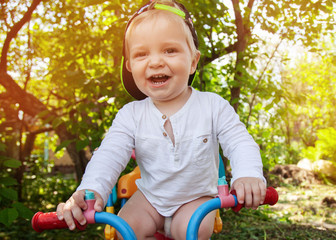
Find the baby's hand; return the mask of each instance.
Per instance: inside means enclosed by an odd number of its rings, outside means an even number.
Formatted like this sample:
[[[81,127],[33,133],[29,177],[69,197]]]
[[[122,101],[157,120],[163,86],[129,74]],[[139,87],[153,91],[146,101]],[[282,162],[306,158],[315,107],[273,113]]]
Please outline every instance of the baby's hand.
[[[85,195],[85,190],[81,190],[74,192],[70,198],[64,203],[62,203],[58,204],[56,212],[59,220],[63,220],[64,219],[68,226],[70,230],[74,230],[76,228],[75,221],[76,220],[77,220],[79,224],[84,225],[86,224],[86,220],[84,216],[83,211],[87,209],[87,205],[84,199]],[[94,192],[95,197],[96,201],[94,207],[95,211],[100,212],[102,211],[104,206],[102,197],[97,192],[90,190],[90,191]]]
[[[246,208],[248,208],[257,209],[259,205],[263,203],[265,198],[266,192],[266,186],[264,182],[259,178],[251,177],[242,177],[244,178],[239,178],[235,180],[232,186],[232,187],[236,192],[238,201],[240,204],[244,204]]]

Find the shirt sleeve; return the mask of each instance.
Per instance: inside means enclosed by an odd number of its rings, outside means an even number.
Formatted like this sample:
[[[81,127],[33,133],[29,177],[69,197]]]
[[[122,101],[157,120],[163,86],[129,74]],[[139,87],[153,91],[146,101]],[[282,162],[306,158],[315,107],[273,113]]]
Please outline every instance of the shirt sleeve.
[[[266,180],[263,175],[263,166],[259,147],[247,130],[244,124],[240,121],[238,116],[231,105],[224,99],[218,96],[218,97],[214,106],[215,110],[214,121],[217,131],[217,136],[225,157],[229,159],[232,170],[231,186],[236,179],[243,177],[256,177],[262,179],[266,184]]]
[[[134,133],[135,125],[132,106],[131,104],[127,104],[118,112],[110,128],[98,149],[94,153],[85,170],[81,183],[77,189],[78,190],[88,189],[93,190],[99,193],[103,199],[105,204],[107,203],[108,197],[117,181],[120,174],[125,168],[131,156],[132,151],[134,148]]]

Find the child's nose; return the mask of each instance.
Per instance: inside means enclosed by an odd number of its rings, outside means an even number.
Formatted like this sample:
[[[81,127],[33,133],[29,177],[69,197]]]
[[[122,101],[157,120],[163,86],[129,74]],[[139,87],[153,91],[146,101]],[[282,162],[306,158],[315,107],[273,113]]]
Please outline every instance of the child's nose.
[[[154,68],[159,67],[163,65],[163,60],[161,55],[159,54],[152,54],[150,57],[149,66]]]

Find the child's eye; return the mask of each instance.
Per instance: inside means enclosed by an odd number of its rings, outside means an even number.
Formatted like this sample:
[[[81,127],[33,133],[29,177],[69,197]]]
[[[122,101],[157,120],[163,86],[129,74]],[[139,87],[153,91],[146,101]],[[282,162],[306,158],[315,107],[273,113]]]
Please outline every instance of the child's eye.
[[[168,48],[170,49],[166,49],[165,52],[165,53],[170,54],[175,53],[178,51],[174,48]]]
[[[146,56],[146,53],[144,52],[138,52],[133,54],[133,58],[140,58]]]

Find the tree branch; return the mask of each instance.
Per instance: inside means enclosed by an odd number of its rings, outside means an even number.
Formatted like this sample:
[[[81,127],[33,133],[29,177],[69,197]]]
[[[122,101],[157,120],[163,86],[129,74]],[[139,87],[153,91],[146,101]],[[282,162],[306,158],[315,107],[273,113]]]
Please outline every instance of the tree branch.
[[[47,108],[33,95],[27,92],[20,88],[20,86],[13,80],[11,76],[6,73],[7,72],[0,71],[0,84],[4,86],[7,91],[12,99],[15,99],[16,102],[19,103],[23,111],[31,116],[34,116],[43,111],[47,110]]]
[[[235,16],[235,23],[237,31],[236,30],[238,37],[237,35],[238,43],[238,52],[242,51],[244,48],[246,43],[245,36],[245,32],[243,18],[241,14],[241,12],[239,4],[239,0],[232,0],[233,7]]]
[[[7,57],[9,49],[10,43],[16,36],[19,31],[23,26],[23,25],[29,21],[33,12],[42,0],[33,0],[32,4],[31,5],[20,21],[15,24],[7,35],[7,36],[4,42],[1,54],[0,65],[0,71],[2,72],[6,72],[7,70]]]
[[[203,62],[204,62],[204,66],[217,59],[227,54],[237,51],[237,42],[225,48],[219,52],[215,53],[213,53],[211,57],[204,57]]]
[[[251,102],[249,104],[249,112],[246,123],[246,124],[248,128],[249,122],[249,120],[251,116],[252,112],[252,108],[253,108],[256,97],[257,91],[260,85],[261,81],[261,80],[265,74],[266,71],[272,59],[274,58],[275,54],[277,51],[283,40],[283,38],[282,37],[280,41],[277,45],[272,53],[271,57],[268,60],[261,74],[258,79],[256,87],[254,89],[254,94],[253,94]]]
[[[240,52],[245,49],[247,41],[246,42],[245,36],[246,38],[246,33],[249,33],[248,29],[245,29],[243,18],[241,14],[241,11],[239,5],[239,0],[232,0],[235,16],[236,21],[235,22],[237,30],[238,39],[237,42],[236,42],[221,50],[220,52],[214,53],[214,49],[212,52],[213,53],[211,57],[204,57],[203,61],[204,65],[204,66],[217,59],[227,54],[234,52]],[[254,2],[254,0],[249,0],[247,7],[250,8],[246,17],[247,21],[250,18],[251,10],[253,6]]]

